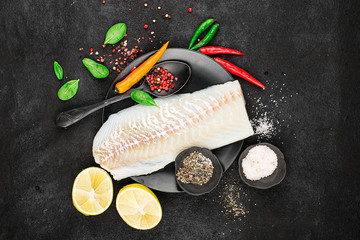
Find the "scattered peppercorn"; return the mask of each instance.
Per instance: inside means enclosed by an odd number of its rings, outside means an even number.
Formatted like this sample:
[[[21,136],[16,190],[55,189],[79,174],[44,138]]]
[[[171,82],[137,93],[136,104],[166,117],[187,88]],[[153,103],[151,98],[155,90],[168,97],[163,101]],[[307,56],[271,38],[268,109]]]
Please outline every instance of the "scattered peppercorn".
[[[188,12],[190,13],[194,10],[192,8],[188,8]]]
[[[148,27],[148,25],[146,23],[144,26],[144,29],[147,29]]]
[[[171,19],[171,15],[166,13],[167,14],[162,13],[164,14],[161,14],[162,18],[166,19],[165,18]]]

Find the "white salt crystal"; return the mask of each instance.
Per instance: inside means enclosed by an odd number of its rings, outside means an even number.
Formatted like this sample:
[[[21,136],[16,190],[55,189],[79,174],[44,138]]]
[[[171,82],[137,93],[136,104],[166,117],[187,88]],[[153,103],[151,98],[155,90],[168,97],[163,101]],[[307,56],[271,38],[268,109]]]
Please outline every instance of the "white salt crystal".
[[[242,167],[246,178],[250,180],[259,180],[262,178],[269,176],[274,172],[277,167],[278,163],[277,155],[273,150],[268,147],[263,145],[259,145],[251,149],[242,162]]]

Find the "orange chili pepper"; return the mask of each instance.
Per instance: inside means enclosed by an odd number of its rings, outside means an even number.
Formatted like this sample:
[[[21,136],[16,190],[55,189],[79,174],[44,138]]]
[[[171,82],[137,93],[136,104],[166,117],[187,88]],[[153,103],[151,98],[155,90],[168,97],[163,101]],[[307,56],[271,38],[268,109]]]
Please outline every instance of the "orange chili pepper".
[[[123,93],[130,89],[130,88],[142,79],[151,69],[162,56],[167,48],[169,42],[167,42],[155,53],[146,60],[139,66],[133,71],[123,80],[115,85],[115,92],[119,93]]]

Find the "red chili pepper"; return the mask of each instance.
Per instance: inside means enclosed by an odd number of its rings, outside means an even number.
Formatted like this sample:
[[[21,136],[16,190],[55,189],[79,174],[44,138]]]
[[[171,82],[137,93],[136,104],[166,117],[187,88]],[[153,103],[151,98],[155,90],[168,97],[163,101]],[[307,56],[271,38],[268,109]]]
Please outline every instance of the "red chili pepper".
[[[265,89],[265,86],[257,80],[254,78],[248,73],[242,69],[227,61],[218,57],[215,57],[214,60],[218,62],[221,65],[228,71],[233,74],[242,78],[264,89]]]
[[[228,48],[213,46],[208,46],[206,47],[202,47],[200,48],[200,52],[207,55],[224,54],[245,55],[241,52],[233,49]]]

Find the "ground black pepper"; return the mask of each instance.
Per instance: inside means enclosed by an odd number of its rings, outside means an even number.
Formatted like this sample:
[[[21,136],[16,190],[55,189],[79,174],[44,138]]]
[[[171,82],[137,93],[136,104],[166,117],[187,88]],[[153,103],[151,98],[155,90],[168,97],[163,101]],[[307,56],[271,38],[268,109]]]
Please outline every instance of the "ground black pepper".
[[[183,167],[179,169],[176,175],[178,180],[184,183],[189,184],[193,184],[202,185],[207,183],[211,178],[213,174],[213,170],[214,168],[212,163],[210,159],[206,157],[201,153],[194,151],[183,160]]]

